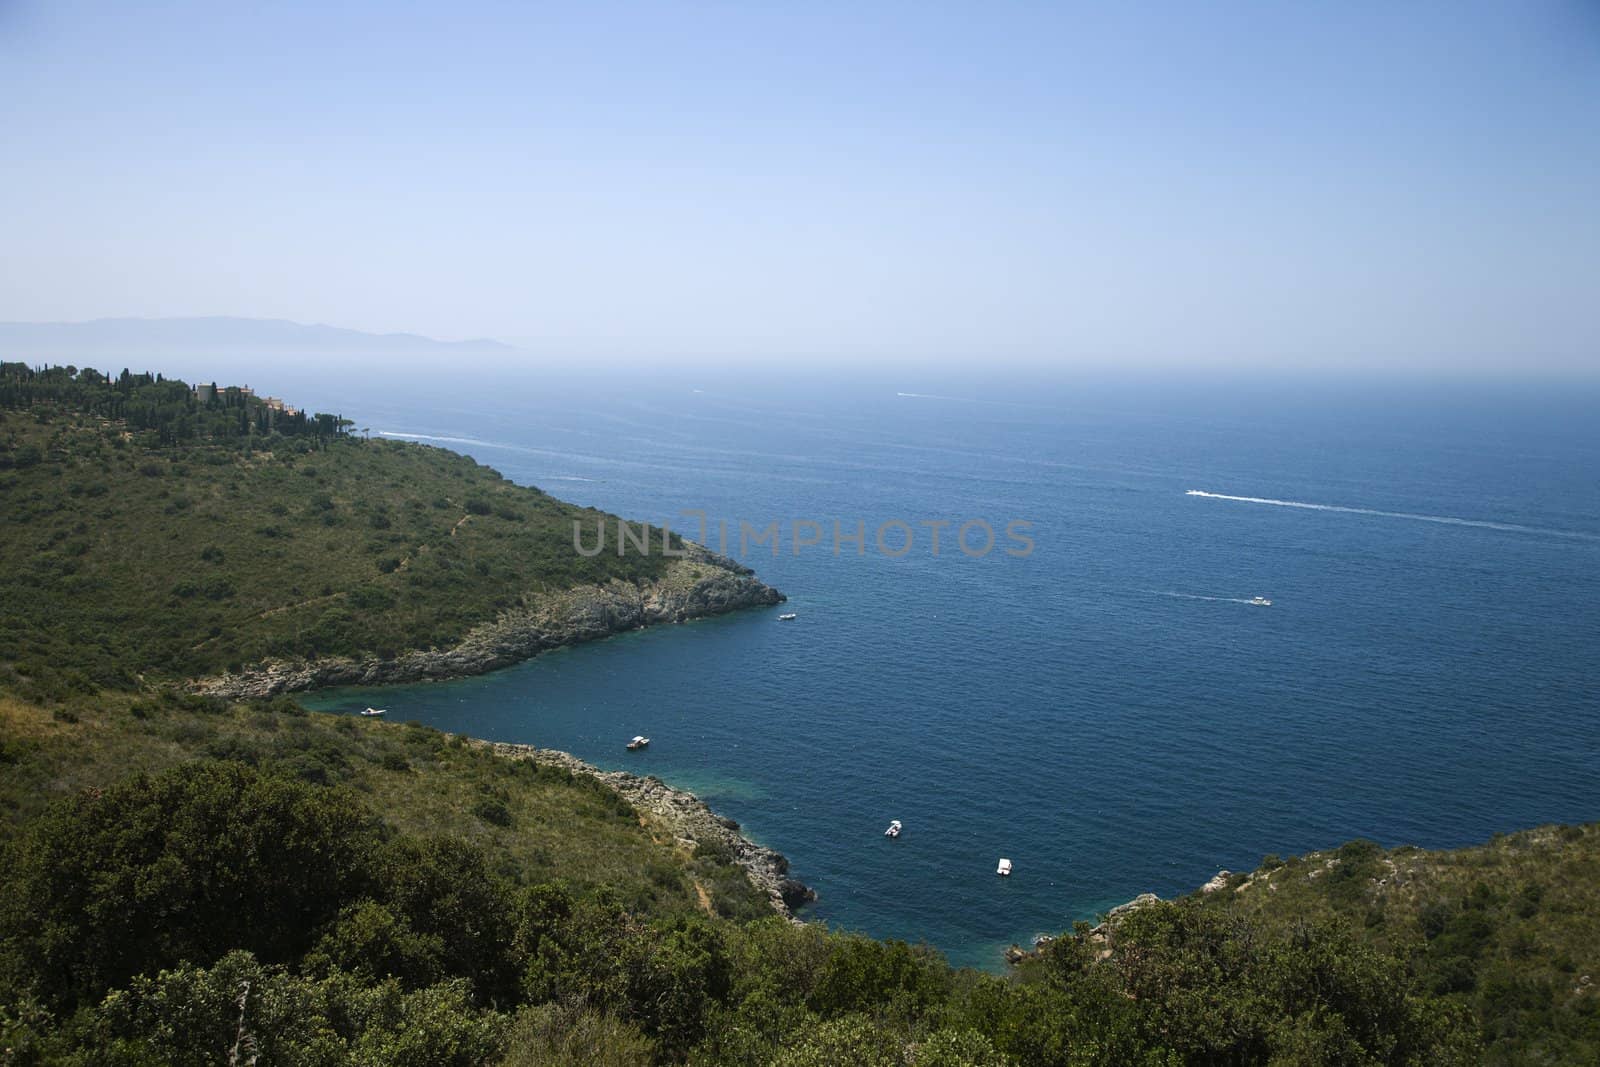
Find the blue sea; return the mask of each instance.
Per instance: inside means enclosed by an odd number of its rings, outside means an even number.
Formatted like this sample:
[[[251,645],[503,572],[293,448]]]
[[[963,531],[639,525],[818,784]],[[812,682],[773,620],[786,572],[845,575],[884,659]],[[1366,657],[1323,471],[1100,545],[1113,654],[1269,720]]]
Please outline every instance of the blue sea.
[[[995,968],[1005,945],[1064,928],[1142,892],[1182,894],[1224,869],[1368,836],[1386,845],[1461,846],[1528,825],[1600,818],[1600,395],[1593,390],[1396,385],[922,380],[810,383],[690,372],[644,382],[626,374],[563,381],[489,374],[427,385],[401,374],[340,383],[308,376],[296,399],[353,417],[361,427],[455,449],[562,498],[697,535],[703,510],[713,548],[723,519],[736,555],[739,525],[780,524],[781,548],[753,544],[742,560],[790,597],[787,604],[566,649],[485,677],[372,691],[326,691],[307,702],[331,710],[387,705],[391,717],[492,739],[564,749],[601,766],[657,775],[696,793],[778,851],[821,896],[808,917],[874,935],[932,943],[956,963]],[[903,556],[879,551],[875,531],[898,521],[914,535]],[[865,552],[832,541],[835,521],[845,535],[865,526]],[[636,732],[654,738],[646,753],[623,751]],[[884,543],[899,552],[907,530],[889,525]],[[906,826],[898,841],[881,834],[891,818]],[[1014,861],[1012,878],[995,877],[999,857]]]

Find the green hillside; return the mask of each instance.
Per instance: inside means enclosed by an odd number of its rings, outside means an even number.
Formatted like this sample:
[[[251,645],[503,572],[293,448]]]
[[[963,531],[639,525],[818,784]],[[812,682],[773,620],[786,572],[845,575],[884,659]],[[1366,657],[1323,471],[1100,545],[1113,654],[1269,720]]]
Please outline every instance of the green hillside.
[[[636,911],[654,914],[701,910],[742,918],[763,916],[771,910],[736,866],[685,857],[659,829],[649,825],[611,790],[591,778],[499,758],[428,728],[307,712],[289,699],[241,704],[165,691],[146,697],[110,693],[51,710],[1,696],[0,840],[12,838],[53,804],[89,790],[108,788],[131,773],[160,774],[193,759],[242,763],[268,774],[357,793],[380,820],[400,833],[470,842],[483,849],[493,869],[518,882],[555,881],[579,893],[604,886]]]
[[[1364,941],[1403,960],[1419,988],[1468,1007],[1482,1023],[1490,1063],[1600,1063],[1600,862],[1600,825],[1544,827],[1498,837],[1485,845],[1445,852],[1407,847],[1386,851],[1369,842],[1355,841],[1333,851],[1269,861],[1253,874],[1232,876],[1225,887],[1197,898],[1205,908],[1270,929],[1292,931],[1296,924],[1312,921],[1338,922],[1360,931]]]
[[[581,584],[659,580],[670,563],[657,552],[582,556],[573,550],[573,522],[583,521],[590,540],[601,513],[573,507],[444,449],[329,433],[242,432],[221,399],[201,404],[183,383],[139,378],[126,399],[93,371],[23,379],[20,364],[0,364],[0,596],[0,681],[40,700],[131,683],[136,674],[188,679],[283,657],[393,656],[404,650],[449,646],[502,612]],[[100,413],[144,411],[139,420],[123,421]]]

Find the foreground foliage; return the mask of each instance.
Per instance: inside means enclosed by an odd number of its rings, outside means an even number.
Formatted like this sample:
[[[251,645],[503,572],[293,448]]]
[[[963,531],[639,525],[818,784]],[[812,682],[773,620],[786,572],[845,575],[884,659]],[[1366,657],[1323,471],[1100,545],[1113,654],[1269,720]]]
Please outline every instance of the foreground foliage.
[[[340,796],[353,797],[388,830],[416,839],[445,839],[477,845],[497,873],[517,883],[556,881],[578,894],[605,886],[632,911],[653,916],[701,910],[703,898],[719,917],[748,918],[767,914],[768,904],[727,856],[686,853],[611,789],[594,779],[524,761],[510,761],[424,726],[307,712],[289,699],[241,704],[170,692],[144,697],[112,693],[45,708],[0,696],[0,842],[49,815],[52,802],[75,802],[141,771],[153,781],[184,762],[200,759],[240,764],[273,777],[338,788]],[[125,833],[129,828],[112,826],[104,832]]]
[[[1469,1010],[1481,1024],[1486,1064],[1600,1063],[1600,826],[1545,827],[1497,837],[1486,845],[1435,853],[1409,847],[1386,850],[1369,841],[1353,841],[1336,850],[1283,860],[1269,856],[1258,871],[1234,876],[1222,890],[1195,898],[1203,907],[1278,935],[1305,922],[1346,925],[1369,944],[1403,962],[1419,989]]]
[[[1119,926],[1109,958],[1090,937],[1065,937],[1009,977],[953,970],[932,950],[768,919],[731,921],[665,902],[630,904],[609,887],[530,879],[469,838],[398,830],[351,784],[314,784],[284,764],[208,759],[62,798],[14,830],[0,865],[0,1021],[11,1063],[210,1063],[253,1058],[259,1064],[561,1063],[862,1064],[1475,1063],[1477,1028],[1468,1010],[1419,985],[1402,959],[1365,941],[1347,924],[1308,922],[1286,931],[1191,901],[1140,909]],[[357,734],[405,734],[407,727],[359,724]]]

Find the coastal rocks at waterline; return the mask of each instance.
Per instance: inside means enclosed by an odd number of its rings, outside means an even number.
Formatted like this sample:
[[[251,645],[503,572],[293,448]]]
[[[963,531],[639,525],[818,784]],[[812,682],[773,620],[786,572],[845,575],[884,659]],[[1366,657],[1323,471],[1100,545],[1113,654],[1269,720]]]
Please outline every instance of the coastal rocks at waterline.
[[[1146,892],[1129,901],[1109,909],[1101,922],[1088,930],[1083,936],[1096,947],[1095,958],[1098,962],[1112,955],[1110,945],[1117,925],[1132,912],[1149,905],[1161,903],[1161,898],[1154,893]],[[1005,951],[1004,956],[1008,964],[1016,965],[1044,950],[1054,939],[1047,936],[1038,939],[1032,952],[1014,944]]]
[[[816,899],[815,890],[788,876],[789,864],[785,856],[741,836],[738,822],[716,814],[694,794],[671,787],[654,776],[643,777],[620,771],[603,771],[565,752],[524,745],[472,740],[471,744],[480,745],[508,759],[527,759],[597,778],[627,800],[647,821],[672,836],[681,847],[690,850],[701,843],[725,848],[756,888],[765,894],[776,912],[794,920],[794,910]]]
[[[1128,915],[1137,909],[1161,902],[1161,898],[1154,893],[1144,892],[1131,900],[1113,907],[1106,912],[1101,922],[1088,930],[1085,936],[1097,946],[1096,959],[1102,959],[1112,955],[1110,945],[1117,925]],[[1196,891],[1200,894],[1209,894],[1229,888],[1234,878],[1233,873],[1225,869],[1220,870]],[[1031,952],[1016,945],[1009,946],[1004,955],[1008,963],[1015,965],[1035,954],[1053,939],[1046,937],[1039,940]],[[1245,888],[1249,883],[1234,888],[1236,892]]]
[[[525,604],[469,631],[459,644],[447,649],[408,650],[392,658],[325,658],[271,662],[196,681],[192,687],[201,693],[235,699],[257,698],[330,686],[395,684],[476,675],[520,662],[549,649],[589,641],[648,626],[682,622],[751,607],[781,604],[784,594],[756,579],[749,568],[688,543],[689,556],[671,560],[661,578],[637,585],[616,581],[603,585],[589,585],[525,598]]]
[[[1111,908],[1106,914],[1104,921],[1092,929],[1091,933],[1109,930],[1113,928],[1126,916],[1137,909],[1161,902],[1161,898],[1153,893],[1147,892],[1139,895],[1132,900]]]

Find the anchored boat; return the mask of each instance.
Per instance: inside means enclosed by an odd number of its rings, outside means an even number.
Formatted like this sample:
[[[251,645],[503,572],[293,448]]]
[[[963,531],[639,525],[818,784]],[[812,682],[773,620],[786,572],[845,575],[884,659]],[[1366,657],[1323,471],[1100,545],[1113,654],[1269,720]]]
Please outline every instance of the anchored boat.
[[[369,707],[359,713],[364,717],[374,717],[386,714],[387,709],[377,709]]]
[[[900,820],[892,820],[883,834],[887,837],[894,838],[900,835],[902,828],[902,824]]]
[[[627,750],[632,751],[640,750],[646,748],[650,743],[650,739],[641,735],[636,735],[632,739],[626,746]]]
[[[788,621],[793,620],[798,617],[796,613],[785,613],[778,616],[778,621]]]
[[[1001,858],[998,863],[996,873],[1000,876],[1010,876],[1012,872],[1012,861],[1007,858]]]

